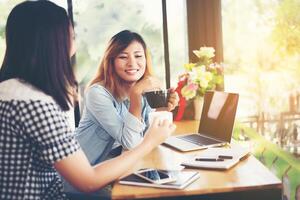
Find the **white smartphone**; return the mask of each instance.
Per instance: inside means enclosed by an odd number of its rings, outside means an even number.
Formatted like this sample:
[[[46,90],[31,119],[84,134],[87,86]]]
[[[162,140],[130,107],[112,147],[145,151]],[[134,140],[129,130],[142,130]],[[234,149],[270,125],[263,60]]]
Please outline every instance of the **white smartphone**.
[[[150,169],[140,170],[134,173],[135,174],[140,177],[152,183],[158,184],[162,184],[176,181],[176,178],[171,176],[168,174],[159,170],[148,168]]]

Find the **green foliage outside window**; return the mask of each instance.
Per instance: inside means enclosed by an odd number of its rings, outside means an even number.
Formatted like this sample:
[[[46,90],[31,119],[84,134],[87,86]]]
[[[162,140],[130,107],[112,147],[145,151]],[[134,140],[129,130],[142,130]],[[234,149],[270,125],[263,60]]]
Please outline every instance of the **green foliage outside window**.
[[[299,54],[300,52],[300,11],[299,13],[300,7],[300,1],[298,0],[285,0],[280,2],[277,9],[276,16],[276,22],[274,28],[273,35],[273,39],[277,45],[278,49],[277,47],[278,52],[284,55],[292,55]]]
[[[300,16],[299,12],[300,4],[299,0],[272,0],[268,1],[254,0],[245,0],[241,1],[229,0],[222,0],[222,24],[224,48],[224,63],[226,63],[225,72],[225,90],[235,91],[240,93],[240,97],[238,113],[238,118],[245,116],[259,117],[263,114],[274,121],[264,122],[252,121],[259,127],[258,123],[262,123],[265,131],[259,133],[254,131],[246,125],[237,123],[234,136],[238,140],[246,140],[247,143],[253,144],[254,155],[277,176],[283,181],[284,192],[284,196],[290,200],[296,200],[296,191],[300,186],[299,177],[300,173],[299,152],[299,137],[292,139],[290,130],[293,126],[300,127],[300,122],[294,119],[281,126],[279,120],[282,112],[290,112],[289,97],[292,92],[299,91],[300,81]],[[296,111],[300,112],[299,107]],[[283,139],[290,142],[284,142]]]

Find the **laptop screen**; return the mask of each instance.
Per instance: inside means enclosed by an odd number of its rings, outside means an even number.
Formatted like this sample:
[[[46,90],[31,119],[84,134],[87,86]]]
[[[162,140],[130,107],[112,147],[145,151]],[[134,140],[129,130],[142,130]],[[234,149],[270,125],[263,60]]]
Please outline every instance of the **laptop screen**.
[[[201,134],[224,141],[229,142],[231,141],[232,131],[234,123],[236,112],[238,101],[238,94],[233,93],[229,93],[217,91],[207,91],[204,96],[204,101],[203,105],[201,118],[198,132]]]

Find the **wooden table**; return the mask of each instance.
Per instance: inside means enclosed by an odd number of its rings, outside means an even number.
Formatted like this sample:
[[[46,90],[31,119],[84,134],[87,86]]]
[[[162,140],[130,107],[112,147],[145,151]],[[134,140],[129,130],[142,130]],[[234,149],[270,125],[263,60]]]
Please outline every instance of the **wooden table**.
[[[248,158],[242,161],[237,165],[230,169],[225,171],[210,170],[188,169],[186,170],[196,170],[200,172],[200,178],[183,190],[178,190],[162,189],[142,187],[121,185],[117,183],[114,184],[112,192],[112,199],[153,199],[157,198],[164,199],[219,199],[237,199],[241,200],[252,199],[273,199],[271,200],[281,199],[282,182],[275,176],[262,164],[253,156],[249,156]],[[129,171],[132,172],[141,168],[151,167],[163,169],[181,169],[180,162],[194,156],[198,151],[183,153],[164,146],[159,146],[148,155],[141,160],[137,162],[136,166]],[[198,128],[199,121],[182,121],[176,122],[177,128],[175,134],[194,132],[199,129]]]

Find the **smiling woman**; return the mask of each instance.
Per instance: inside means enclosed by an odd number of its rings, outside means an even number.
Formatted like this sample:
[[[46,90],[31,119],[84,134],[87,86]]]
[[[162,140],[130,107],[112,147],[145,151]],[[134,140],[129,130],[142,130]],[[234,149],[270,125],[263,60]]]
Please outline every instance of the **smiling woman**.
[[[76,137],[91,164],[94,165],[107,159],[116,156],[116,152],[120,153],[122,149],[130,150],[140,144],[144,138],[144,134],[149,126],[149,119],[148,115],[152,110],[147,101],[143,96],[144,91],[162,87],[161,82],[151,75],[151,65],[146,44],[141,36],[134,32],[124,30],[113,36],[109,42],[96,74],[89,85],[85,92],[85,105],[83,114],[76,132]],[[178,97],[174,91],[171,91],[167,107],[158,108],[161,110],[172,110],[177,105]],[[78,193],[75,189],[66,184],[67,192]]]

